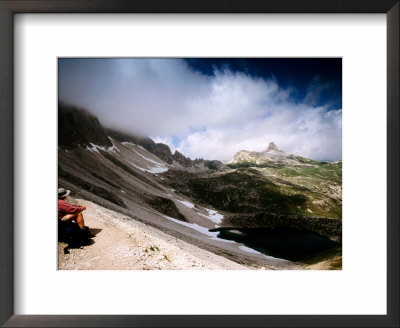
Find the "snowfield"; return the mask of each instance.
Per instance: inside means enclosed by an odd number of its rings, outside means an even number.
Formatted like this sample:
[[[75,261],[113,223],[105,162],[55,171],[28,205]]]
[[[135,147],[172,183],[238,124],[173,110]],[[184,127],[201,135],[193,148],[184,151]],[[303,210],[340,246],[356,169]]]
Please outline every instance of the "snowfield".
[[[156,161],[142,154],[134,149],[134,147],[138,147],[147,152],[144,148],[135,144],[128,142],[122,142],[122,144],[130,149],[146,161],[152,164],[153,165],[148,165],[148,168],[144,168],[135,164],[130,161],[129,162],[131,165],[140,170],[143,172],[147,172],[152,174],[156,174],[163,173],[167,171],[168,171],[168,167],[162,162]]]
[[[203,213],[198,213],[199,215],[204,217],[214,222],[215,223],[220,224],[222,221],[224,217],[224,216],[218,213],[217,211],[205,208],[205,209],[208,213],[208,215],[202,214]],[[187,201],[186,201],[175,199],[176,200],[182,204],[189,208],[195,208],[195,205]]]
[[[187,207],[190,208],[194,208],[195,206],[195,205],[187,201],[177,200],[177,201],[181,203]]]
[[[142,171],[142,172],[146,172],[154,174],[162,173],[168,171],[168,168],[160,166],[152,167],[148,169],[143,168],[129,161],[130,164],[136,168]]]
[[[163,217],[169,220],[179,224],[187,227],[201,233],[202,234],[206,235],[212,239],[217,240],[223,242],[232,243],[236,243],[235,241],[227,240],[219,238],[216,236],[220,233],[218,232],[210,232],[208,229],[193,223],[194,224],[181,221],[177,219],[164,215],[163,216]]]
[[[208,216],[200,213],[199,214],[209,219],[218,224],[220,224],[222,221],[224,217],[224,216],[218,213],[217,211],[209,209],[206,209],[206,210],[209,214]]]
[[[90,142],[91,146],[92,147],[86,146],[87,151],[96,152],[100,154],[99,149],[104,151],[111,152],[117,153],[115,152],[120,150],[114,145],[108,148],[91,143]]]
[[[135,153],[147,161],[152,163],[156,165],[164,165],[164,164],[153,160],[143,155],[136,151],[137,150],[132,149]]]

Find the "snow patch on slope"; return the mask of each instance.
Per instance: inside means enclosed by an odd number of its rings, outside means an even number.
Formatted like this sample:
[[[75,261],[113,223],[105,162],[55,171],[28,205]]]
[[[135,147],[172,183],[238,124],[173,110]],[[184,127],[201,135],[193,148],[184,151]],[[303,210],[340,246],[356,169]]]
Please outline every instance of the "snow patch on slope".
[[[149,173],[155,174],[159,173],[163,173],[169,170],[168,169],[168,168],[164,166],[157,166],[155,167],[154,167],[148,170]]]
[[[106,147],[101,146],[91,143],[90,142],[91,146],[92,147],[86,146],[86,150],[93,152],[96,152],[100,154],[99,150],[102,150],[108,152],[112,152],[116,153],[117,150],[119,153],[119,149],[114,145],[110,147],[106,148]]]
[[[194,208],[195,206],[195,205],[187,201],[177,200],[177,201],[181,203],[187,207],[190,208]]]
[[[92,143],[89,144],[93,145],[91,147],[87,146],[86,145],[86,149],[92,152],[96,152],[100,154],[99,149],[105,151],[106,151],[108,150],[104,147],[96,145]]]
[[[133,149],[132,149],[135,153],[147,161],[156,165],[164,165],[164,164],[153,160],[145,156]]]
[[[143,168],[136,165],[130,161],[128,161],[131,165],[140,170],[143,172],[147,172],[147,170]]]
[[[236,243],[235,241],[227,240],[218,238],[217,236],[220,232],[210,232],[208,229],[193,223],[184,222],[174,218],[164,215],[163,216],[163,217],[169,220],[174,222],[192,229],[205,235],[206,235],[212,239],[213,239],[224,242],[231,243]]]
[[[222,221],[224,217],[224,216],[218,213],[217,211],[209,209],[206,209],[209,215],[206,215],[199,213],[200,215],[209,219],[218,224],[220,224]]]
[[[153,164],[153,166],[147,165],[150,167],[144,168],[139,166],[129,161],[129,163],[138,169],[144,172],[146,172],[154,174],[163,173],[167,171],[168,171],[168,167],[162,162],[159,162],[145,156],[139,152],[134,149],[133,147],[138,147],[146,151],[143,147],[137,145],[129,142],[123,142],[121,143],[125,146],[130,146],[130,149],[133,151],[143,159],[152,164]]]
[[[205,209],[208,213],[208,215],[203,214],[201,213],[197,213],[200,215],[218,224],[221,223],[224,217],[224,216],[218,213],[217,211],[205,208]],[[179,202],[189,208],[195,208],[195,205],[187,201],[175,199]]]
[[[168,168],[160,166],[152,167],[148,169],[143,168],[137,165],[136,165],[130,161],[128,161],[131,165],[140,170],[143,172],[146,172],[154,174],[161,173],[168,171]]]

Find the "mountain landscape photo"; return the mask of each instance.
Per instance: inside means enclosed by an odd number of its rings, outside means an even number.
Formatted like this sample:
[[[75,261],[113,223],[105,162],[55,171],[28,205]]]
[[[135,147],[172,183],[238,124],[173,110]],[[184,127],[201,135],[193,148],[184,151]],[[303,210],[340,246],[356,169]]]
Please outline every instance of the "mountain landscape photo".
[[[72,192],[65,199],[68,203],[86,207],[82,213],[91,238],[87,243],[73,247],[64,240],[58,242],[58,267],[62,270],[197,270],[202,269],[221,270],[340,270],[342,266],[342,171],[341,148],[341,59],[77,59],[59,59],[58,148],[58,187]]]

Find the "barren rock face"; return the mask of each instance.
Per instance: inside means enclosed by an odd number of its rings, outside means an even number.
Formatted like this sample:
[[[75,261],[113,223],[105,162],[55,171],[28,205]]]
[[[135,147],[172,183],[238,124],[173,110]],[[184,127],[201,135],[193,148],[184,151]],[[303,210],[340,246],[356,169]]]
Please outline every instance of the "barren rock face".
[[[60,103],[59,105],[58,118],[58,146],[64,149],[73,149],[82,146],[89,146],[93,143],[99,146],[111,147],[112,145],[104,129],[101,125],[97,117],[82,109]]]
[[[281,151],[274,142],[270,142],[266,150],[266,152],[275,151]]]
[[[189,158],[186,157],[178,151],[176,150],[173,156],[174,161],[176,161],[181,164],[181,165],[185,167],[189,167],[193,165],[193,161]]]
[[[173,164],[173,157],[169,147],[167,145],[160,143],[155,143],[152,139],[148,138],[143,138],[140,143],[144,148],[154,154],[159,158],[169,164]]]

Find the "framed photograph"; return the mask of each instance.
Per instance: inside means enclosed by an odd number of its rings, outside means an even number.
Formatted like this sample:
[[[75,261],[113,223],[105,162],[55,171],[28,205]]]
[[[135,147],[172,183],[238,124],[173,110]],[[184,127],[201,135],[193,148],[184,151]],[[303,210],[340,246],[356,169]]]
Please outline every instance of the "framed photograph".
[[[58,270],[205,270],[342,270],[342,82],[342,58],[78,58],[58,58],[58,179],[59,243]],[[171,235],[180,240],[175,244],[171,242]]]
[[[283,327],[312,326],[399,326],[398,294],[399,100],[398,89],[399,1],[302,2],[289,0],[278,2],[179,2],[93,1],[85,3],[64,1],[0,1],[1,39],[1,145],[4,153],[0,160],[2,205],[1,236],[0,323],[5,326],[247,326]],[[50,220],[58,208],[58,221]]]

